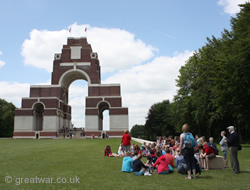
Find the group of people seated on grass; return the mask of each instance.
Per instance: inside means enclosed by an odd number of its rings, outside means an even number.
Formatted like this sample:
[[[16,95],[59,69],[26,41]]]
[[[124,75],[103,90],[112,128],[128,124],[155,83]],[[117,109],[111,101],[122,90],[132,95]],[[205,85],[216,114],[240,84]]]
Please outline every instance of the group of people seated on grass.
[[[122,168],[122,172],[134,172],[135,175],[150,175],[154,173],[163,174],[168,174],[173,172],[175,167],[177,171],[182,174],[188,174],[188,177],[185,179],[191,179],[191,173],[193,173],[195,179],[195,174],[199,172],[203,169],[209,170],[209,160],[214,158],[218,152],[216,145],[213,141],[213,137],[209,137],[209,143],[206,142],[204,137],[199,138],[197,134],[195,138],[192,135],[195,145],[186,149],[185,140],[188,133],[187,131],[178,136],[172,137],[173,136],[165,137],[157,137],[156,142],[147,144],[144,142],[140,147],[136,144],[132,144],[129,149],[130,150],[125,150],[123,144],[121,143],[118,149],[118,154],[113,153],[109,144],[104,150],[104,156],[117,157],[123,157]],[[185,159],[186,154],[186,150],[191,152],[190,160]],[[146,157],[147,159],[145,163],[141,162],[142,157]],[[227,168],[227,163],[226,154],[223,153],[225,161]],[[222,137],[226,134],[222,131],[221,135]],[[180,141],[181,137],[183,139]],[[174,164],[175,159],[175,166]]]

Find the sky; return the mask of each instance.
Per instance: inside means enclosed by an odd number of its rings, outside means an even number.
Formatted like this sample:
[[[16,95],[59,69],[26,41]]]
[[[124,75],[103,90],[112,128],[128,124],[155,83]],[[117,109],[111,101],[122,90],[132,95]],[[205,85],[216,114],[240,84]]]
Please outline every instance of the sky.
[[[115,0],[73,0],[69,1],[63,0],[0,0],[0,98],[13,103],[17,108],[21,107],[21,97],[29,97],[30,85],[46,85],[51,84],[51,75],[55,53],[61,53],[62,46],[67,43],[67,37],[86,37],[88,42],[92,47],[93,52],[97,52],[101,68],[101,76],[102,84],[120,83],[121,87],[122,106],[129,108],[129,128],[132,128],[135,124],[144,125],[149,110],[152,105],[167,100],[173,101],[173,97],[177,94],[176,80],[179,74],[179,70],[193,53],[206,44],[206,38],[220,37],[224,29],[231,30],[230,21],[231,17],[235,17],[240,10],[238,4],[246,3],[246,0]],[[87,82],[83,80],[77,80],[70,85],[69,92],[69,103],[72,107],[72,122],[75,127],[85,127],[85,98],[88,93]],[[104,129],[109,130],[108,110],[104,112]],[[71,33],[68,32],[71,27]]]

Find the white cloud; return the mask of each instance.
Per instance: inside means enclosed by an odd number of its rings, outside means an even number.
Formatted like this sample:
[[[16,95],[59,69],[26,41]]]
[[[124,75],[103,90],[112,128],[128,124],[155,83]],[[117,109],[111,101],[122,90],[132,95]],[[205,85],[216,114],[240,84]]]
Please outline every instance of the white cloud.
[[[30,84],[14,82],[0,81],[0,87],[1,91],[0,92],[0,96],[1,98],[7,100],[5,101],[11,102],[18,107],[21,107],[21,97],[29,97],[29,90]]]
[[[35,29],[31,31],[30,35],[30,39],[26,39],[23,43],[22,47],[22,51],[21,53],[23,57],[24,55],[24,63],[27,65],[31,65],[40,68],[45,69],[49,72],[51,72],[53,67],[53,62],[54,54],[56,53],[60,53],[62,48],[63,44],[67,43],[66,42],[68,31],[66,30],[56,31],[52,31],[42,30],[40,31]]]
[[[186,60],[190,57],[193,53],[189,51],[185,51],[184,53],[177,53],[172,57],[168,57],[164,56],[155,58],[152,62],[142,65],[136,66],[132,68],[125,71],[122,71],[110,77],[102,83],[120,83],[121,85],[123,101],[123,106],[127,107],[129,108],[130,126],[131,127],[136,124],[145,124],[145,118],[150,107],[155,103],[168,99],[172,101],[173,97],[177,91],[175,80],[177,79],[179,72],[180,67],[184,65]]]
[[[220,0],[216,3],[218,3],[218,5],[224,6],[224,12],[231,15],[235,14],[239,12],[240,12],[240,7],[237,5],[241,4],[245,4],[243,3],[247,2],[247,0]]]
[[[147,45],[139,39],[135,39],[134,35],[124,30],[116,29],[95,28],[91,28],[91,29],[88,35],[88,40],[92,46],[94,51],[98,52],[99,58],[102,68],[102,72],[112,72],[115,70],[119,70],[129,68],[132,66],[140,64],[145,61],[153,57],[153,50],[157,50],[149,45]]]
[[[98,55],[102,69],[102,73],[108,72],[112,72],[116,70],[126,69],[134,65],[137,65],[153,57],[153,51],[157,49],[155,49],[149,45],[147,45],[139,39],[135,39],[134,35],[124,30],[118,29],[101,28],[93,27],[86,25],[79,25],[75,24],[71,25],[71,35],[74,37],[86,36],[85,28],[88,27],[87,34],[88,35],[87,40],[91,44],[93,51],[98,53]],[[21,54],[24,56],[24,63],[28,65],[32,65],[36,67],[45,69],[49,72],[52,72],[54,53],[60,53],[62,48],[63,44],[66,44],[66,40],[69,35],[68,30],[55,31],[39,30],[33,29],[30,34],[30,39],[27,39],[23,42]]]

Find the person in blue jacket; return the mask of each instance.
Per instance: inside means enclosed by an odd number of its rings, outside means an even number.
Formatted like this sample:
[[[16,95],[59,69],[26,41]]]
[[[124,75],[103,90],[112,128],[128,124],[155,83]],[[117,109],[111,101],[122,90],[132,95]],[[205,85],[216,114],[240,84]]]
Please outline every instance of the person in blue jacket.
[[[130,152],[126,152],[126,156],[123,158],[122,169],[121,171],[124,172],[133,172],[133,164],[132,153]]]

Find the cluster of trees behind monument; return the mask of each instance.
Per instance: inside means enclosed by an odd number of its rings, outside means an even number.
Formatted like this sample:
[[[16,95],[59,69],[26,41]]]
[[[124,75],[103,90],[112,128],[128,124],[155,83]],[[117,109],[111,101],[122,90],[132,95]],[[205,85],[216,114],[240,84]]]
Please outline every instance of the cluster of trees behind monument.
[[[132,136],[145,138],[151,140],[155,140],[156,136],[180,135],[182,124],[187,123],[190,125],[190,130],[193,134],[197,134],[208,137],[212,136],[217,139],[220,137],[220,131],[225,130],[229,125],[234,125],[241,138],[241,142],[250,138],[250,45],[250,2],[241,6],[241,11],[235,17],[231,18],[231,31],[224,30],[219,38],[212,37],[207,39],[207,43],[192,55],[187,61],[185,65],[181,67],[177,81],[178,91],[173,102],[166,100],[152,105],[149,110],[145,125],[135,125],[131,131]]]

